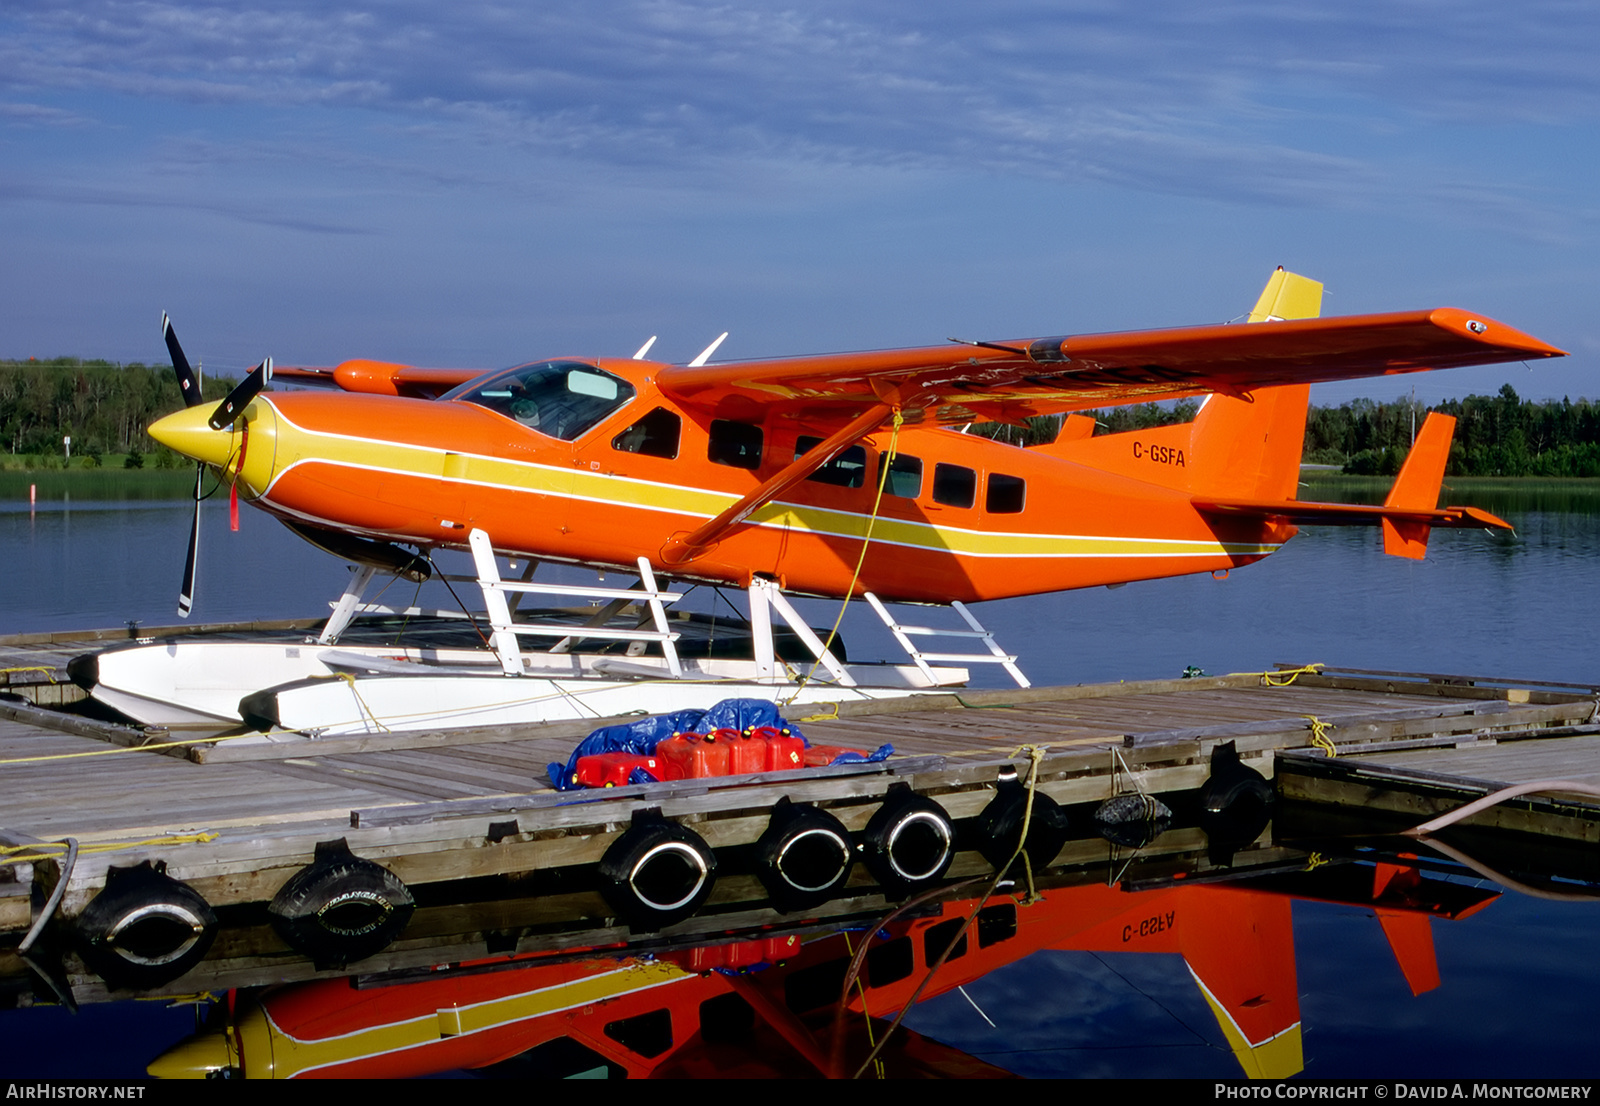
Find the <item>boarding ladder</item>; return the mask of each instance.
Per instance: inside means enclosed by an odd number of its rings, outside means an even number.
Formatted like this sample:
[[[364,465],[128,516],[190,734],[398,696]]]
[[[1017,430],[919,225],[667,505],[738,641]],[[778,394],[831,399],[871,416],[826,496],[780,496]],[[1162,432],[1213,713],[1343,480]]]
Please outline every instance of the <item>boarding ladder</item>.
[[[534,582],[528,578],[511,582],[500,578],[489,536],[476,528],[469,533],[469,544],[489,619],[492,645],[506,675],[520,675],[524,668],[517,640],[518,634],[561,637],[555,650],[565,652],[576,641],[584,639],[624,640],[640,643],[658,642],[662,650],[671,676],[678,679],[683,673],[675,644],[679,634],[668,629],[665,605],[681,598],[682,594],[658,589],[648,558],[638,557],[639,584],[634,588],[622,589]],[[571,626],[528,622],[513,622],[507,595],[535,594],[611,600],[591,621],[597,623],[577,629]],[[628,603],[644,602],[655,628],[612,628],[601,624]]]
[[[683,595],[659,588],[647,558],[638,558],[639,583],[628,589],[535,582],[531,579],[538,561],[529,560],[520,580],[506,580],[500,574],[488,534],[476,528],[469,533],[469,549],[473,559],[475,575],[439,574],[433,578],[444,581],[475,584],[480,589],[491,633],[490,643],[505,674],[520,675],[525,670],[517,635],[535,635],[560,639],[549,652],[564,654],[586,638],[629,641],[629,656],[639,655],[651,642],[659,644],[666,662],[666,674],[678,679],[684,673],[675,644],[680,634],[668,629],[665,607]],[[333,645],[357,614],[385,614],[472,618],[470,613],[409,607],[398,608],[362,603],[362,596],[379,569],[361,565],[335,606],[318,640],[319,644]],[[512,621],[523,594],[558,596],[604,602],[582,627],[562,622]],[[643,604],[653,628],[607,626],[614,616],[631,604]]]
[[[871,592],[865,592],[864,597],[914,663],[933,684],[937,682],[930,662],[966,664],[999,664],[1023,689],[1032,686],[1017,665],[1015,655],[1005,653],[996,642],[992,634],[971,613],[962,602],[951,600],[950,605],[970,628],[965,630],[909,625],[898,622],[879,598]],[[929,652],[918,649],[912,637],[941,637],[981,641],[988,652],[980,653]]]

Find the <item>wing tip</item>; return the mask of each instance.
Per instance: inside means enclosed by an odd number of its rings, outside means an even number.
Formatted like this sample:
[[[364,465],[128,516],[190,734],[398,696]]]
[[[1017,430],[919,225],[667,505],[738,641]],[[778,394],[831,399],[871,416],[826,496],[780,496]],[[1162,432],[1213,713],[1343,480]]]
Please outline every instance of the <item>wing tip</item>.
[[[1447,307],[1436,309],[1430,313],[1430,319],[1435,325],[1482,343],[1518,352],[1525,357],[1554,357],[1567,356],[1568,352],[1522,331],[1484,315],[1476,314],[1458,308]]]

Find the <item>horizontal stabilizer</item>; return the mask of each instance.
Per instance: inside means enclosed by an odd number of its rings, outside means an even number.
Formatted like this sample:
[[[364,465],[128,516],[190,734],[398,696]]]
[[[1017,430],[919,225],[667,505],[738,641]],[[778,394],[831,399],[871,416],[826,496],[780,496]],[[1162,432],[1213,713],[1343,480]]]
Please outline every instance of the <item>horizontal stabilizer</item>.
[[[1472,507],[1452,507],[1433,510],[1416,508],[1307,502],[1291,500],[1198,499],[1193,500],[1195,508],[1207,514],[1277,518],[1304,525],[1366,525],[1387,524],[1432,527],[1495,529],[1511,530],[1513,526],[1491,513]]]
[[[1386,554],[1422,560],[1432,527],[1512,530],[1510,524],[1486,511],[1470,507],[1436,508],[1455,426],[1455,418],[1434,411],[1427,416],[1383,506],[1313,503],[1288,500],[1195,497],[1194,506],[1203,513],[1281,519],[1297,524],[1322,525],[1381,525]]]

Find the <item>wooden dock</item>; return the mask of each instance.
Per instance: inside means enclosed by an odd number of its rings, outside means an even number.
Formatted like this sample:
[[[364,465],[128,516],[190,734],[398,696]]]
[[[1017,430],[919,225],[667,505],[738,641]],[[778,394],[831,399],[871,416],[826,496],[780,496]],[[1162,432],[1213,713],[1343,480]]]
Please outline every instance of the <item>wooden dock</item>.
[[[56,914],[68,923],[106,886],[108,869],[156,861],[230,919],[209,956],[225,986],[267,958],[280,979],[315,973],[310,963],[294,968],[260,913],[292,876],[312,862],[319,843],[343,840],[355,855],[384,866],[418,894],[419,911],[384,964],[426,964],[442,945],[518,950],[626,941],[629,932],[584,877],[645,808],[696,831],[719,856],[740,857],[761,837],[780,798],[817,805],[858,835],[897,784],[935,801],[959,828],[986,809],[1003,774],[1028,771],[1027,746],[1039,749],[1038,791],[1077,813],[1070,839],[1040,879],[1102,879],[1126,864],[1225,865],[1196,826],[1181,824],[1136,849],[1098,834],[1084,813],[1115,794],[1190,794],[1208,778],[1212,750],[1227,741],[1289,801],[1412,824],[1508,781],[1600,778],[1599,687],[1344,670],[1302,671],[1120,684],[982,691],[806,709],[795,720],[813,743],[897,750],[885,763],[563,793],[550,789],[545,770],[601,722],[316,740],[300,737],[149,748],[185,738],[51,710],[48,678],[20,680],[0,703],[0,840],[25,859],[0,866],[0,945],[17,941],[60,873],[60,851],[36,844],[74,839],[79,848]],[[1600,836],[1600,805],[1592,798],[1558,795],[1523,799],[1475,818],[1473,825],[1591,842]],[[754,877],[734,862],[696,917],[666,928],[664,936],[785,925]],[[811,914],[870,915],[895,901],[858,867],[844,895]],[[55,667],[88,642],[12,643],[0,658],[8,667]],[[965,840],[944,881],[954,883],[993,871]],[[1252,863],[1273,862],[1271,829],[1233,848]],[[0,978],[22,971],[15,958],[0,952]]]

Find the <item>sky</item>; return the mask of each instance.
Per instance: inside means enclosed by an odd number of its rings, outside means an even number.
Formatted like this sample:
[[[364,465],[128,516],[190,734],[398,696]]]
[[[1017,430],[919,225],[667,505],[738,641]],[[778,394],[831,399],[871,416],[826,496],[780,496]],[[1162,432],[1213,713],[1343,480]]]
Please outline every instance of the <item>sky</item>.
[[[5,0],[0,26],[0,357],[75,356],[161,363],[160,313],[170,311],[191,358],[232,374],[271,354],[279,364],[330,365],[351,356],[486,369],[559,354],[628,356],[655,333],[654,357],[685,362],[726,329],[721,359],[1221,322],[1244,314],[1277,264],[1326,283],[1325,315],[1459,305],[1566,348],[1569,359],[1319,387],[1318,402],[1410,394],[1429,401],[1512,385],[1527,398],[1600,397],[1596,170],[1600,168],[1600,6],[1563,0],[1298,3],[820,2],[796,5],[658,0],[328,4]]]

